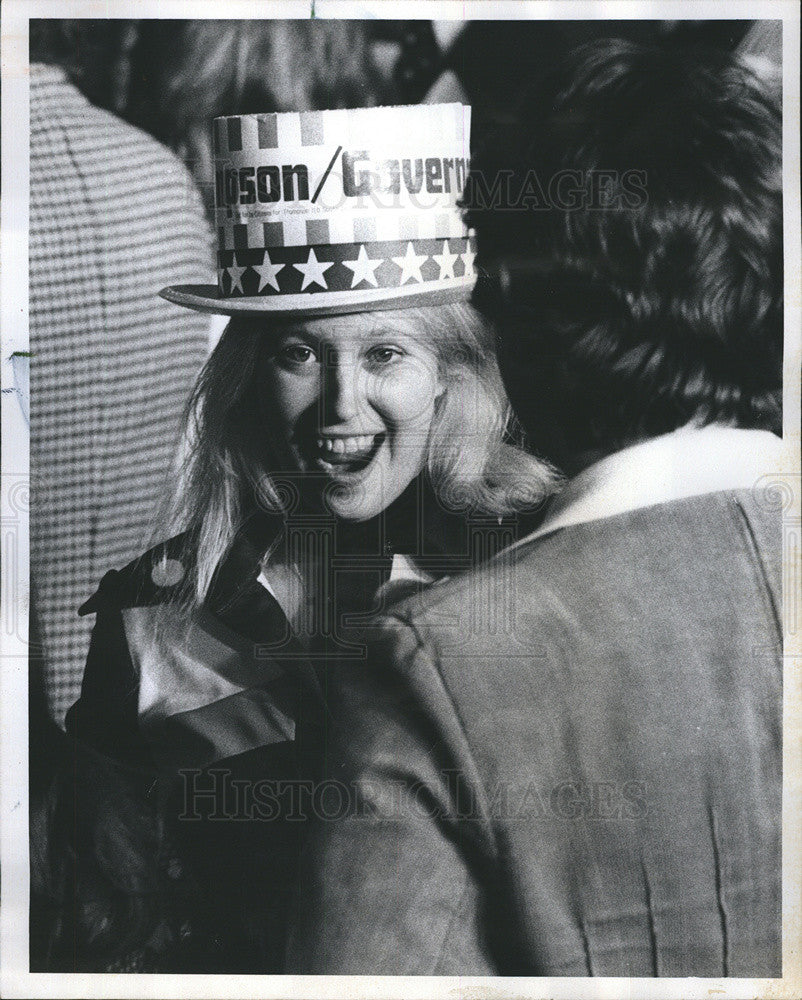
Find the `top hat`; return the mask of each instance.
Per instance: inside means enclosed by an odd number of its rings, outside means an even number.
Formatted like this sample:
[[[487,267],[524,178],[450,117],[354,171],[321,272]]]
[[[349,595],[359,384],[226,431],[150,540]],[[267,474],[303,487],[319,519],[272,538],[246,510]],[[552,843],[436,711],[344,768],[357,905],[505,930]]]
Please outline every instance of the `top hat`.
[[[283,317],[325,315],[467,300],[474,284],[474,243],[463,222],[459,204],[469,164],[470,108],[459,103],[230,116],[214,120],[215,186],[215,227],[217,235],[217,285],[172,285],[159,293],[168,300],[193,309],[229,315],[267,313]]]

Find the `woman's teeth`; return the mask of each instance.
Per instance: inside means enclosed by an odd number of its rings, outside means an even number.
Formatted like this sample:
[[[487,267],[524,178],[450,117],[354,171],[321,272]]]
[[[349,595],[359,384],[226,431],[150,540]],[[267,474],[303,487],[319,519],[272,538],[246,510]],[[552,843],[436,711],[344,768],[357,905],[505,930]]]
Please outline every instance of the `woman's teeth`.
[[[372,449],[375,439],[373,435],[367,436],[358,436],[331,438],[317,438],[317,447],[326,454],[359,454]]]
[[[384,438],[383,433],[374,435],[357,435],[316,438],[316,452],[313,458],[319,469],[333,476],[349,476],[362,471],[373,461]]]

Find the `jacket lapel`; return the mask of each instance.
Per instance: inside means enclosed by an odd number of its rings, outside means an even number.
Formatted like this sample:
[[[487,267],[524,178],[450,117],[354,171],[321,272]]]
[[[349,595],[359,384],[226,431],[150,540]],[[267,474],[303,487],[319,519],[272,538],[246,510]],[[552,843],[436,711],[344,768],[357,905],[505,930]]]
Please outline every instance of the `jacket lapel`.
[[[222,626],[253,644],[255,657],[278,660],[286,669],[296,673],[313,696],[322,702],[322,693],[317,676],[300,644],[294,636],[284,613],[276,600],[258,580],[263,555],[284,527],[282,515],[256,512],[245,524],[237,536],[228,554],[218,567],[206,603],[207,609]]]

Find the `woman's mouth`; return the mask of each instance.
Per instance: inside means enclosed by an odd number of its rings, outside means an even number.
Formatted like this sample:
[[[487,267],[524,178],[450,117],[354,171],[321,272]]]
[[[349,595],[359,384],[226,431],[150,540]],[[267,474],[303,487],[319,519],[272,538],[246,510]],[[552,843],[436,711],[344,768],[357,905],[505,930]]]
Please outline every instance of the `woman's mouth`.
[[[340,476],[349,476],[362,471],[370,464],[385,439],[384,433],[373,435],[352,435],[320,436],[316,438],[312,451],[313,465],[320,470],[336,478]]]

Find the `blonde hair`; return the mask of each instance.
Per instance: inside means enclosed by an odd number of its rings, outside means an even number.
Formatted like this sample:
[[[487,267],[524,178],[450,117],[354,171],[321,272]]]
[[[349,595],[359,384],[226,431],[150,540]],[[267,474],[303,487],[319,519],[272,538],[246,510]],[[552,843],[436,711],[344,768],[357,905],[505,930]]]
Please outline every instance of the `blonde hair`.
[[[281,486],[274,483],[275,459],[270,453],[269,436],[262,432],[264,420],[258,392],[261,351],[265,338],[264,327],[246,319],[231,321],[200,374],[187,408],[184,425],[184,460],[163,526],[171,533],[188,531],[194,567],[182,602],[196,606],[206,598],[215,572],[245,522],[260,509],[282,513],[284,503]],[[445,389],[438,401],[429,436],[426,469],[436,495],[447,506],[468,512],[502,516],[536,506],[556,488],[557,474],[549,465],[524,450],[520,430],[513,419],[495,358],[492,327],[470,305],[460,303],[404,309],[404,319],[420,330],[420,336],[437,355],[440,377]],[[393,312],[385,315],[392,325]]]

